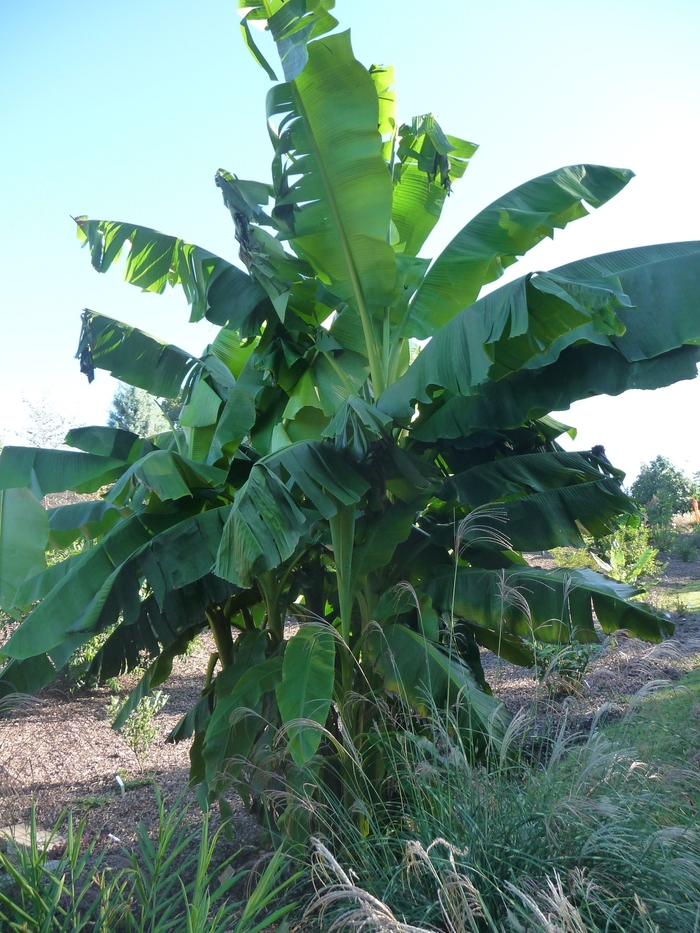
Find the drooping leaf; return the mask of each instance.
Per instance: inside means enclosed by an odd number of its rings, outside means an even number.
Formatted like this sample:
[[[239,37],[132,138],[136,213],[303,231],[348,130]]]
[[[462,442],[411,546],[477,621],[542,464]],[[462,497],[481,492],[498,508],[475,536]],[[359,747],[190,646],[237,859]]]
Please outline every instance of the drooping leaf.
[[[92,426],[71,429],[66,436],[65,443],[70,446],[95,455],[129,463],[133,462],[153,449],[153,445],[148,441],[129,431],[116,428],[100,426]]]
[[[192,495],[194,489],[222,487],[226,479],[226,472],[218,468],[190,460],[175,451],[165,450],[155,450],[143,457],[124,472],[119,481],[113,486],[108,495],[110,501],[121,502],[129,485],[135,481],[141,483],[145,488],[154,492],[161,500],[176,499]]]
[[[221,325],[228,324],[235,329],[239,328],[258,305],[266,299],[265,292],[250,276],[225,260],[197,246],[146,227],[130,224],[77,217],[79,238],[89,247],[93,267],[99,272],[106,272],[118,258],[125,244],[129,243],[129,253],[126,265],[125,280],[145,290],[162,294],[167,286],[181,285],[191,309],[191,321],[197,321],[205,317],[213,323]]]
[[[566,570],[546,571],[531,567],[492,571],[460,567],[457,571],[439,572],[421,584],[421,589],[431,597],[434,606],[440,611],[452,612],[454,606],[454,615],[498,634],[502,632],[526,640],[535,638],[547,642],[568,641],[570,636],[580,641],[596,641],[598,637],[594,627],[592,611],[596,614],[605,633],[623,629],[638,637],[655,643],[672,634],[673,626],[667,619],[639,603],[627,601],[640,592],[634,587],[610,580],[590,570]]]
[[[442,647],[401,623],[384,626],[380,632],[372,632],[368,639],[368,654],[376,670],[381,674],[386,689],[406,699],[423,715],[429,715],[432,707],[431,700],[439,706],[456,704],[464,710],[464,718],[475,737],[479,733],[489,735],[496,741],[503,736],[510,716],[501,703],[478,687],[471,670],[456,654],[449,655]]]
[[[383,393],[377,407],[394,417],[406,419],[412,414],[411,401],[431,402],[431,387],[443,387],[457,395],[473,395],[475,387],[491,378],[503,378],[546,350],[557,338],[575,328],[591,323],[603,332],[621,330],[616,311],[630,303],[613,276],[604,283],[584,283],[566,279],[554,272],[526,276],[502,287],[476,302],[449,321],[419,354],[403,376]]]
[[[101,616],[123,565],[151,540],[152,534],[139,515],[135,515],[116,525],[97,545],[81,555],[79,560],[73,561],[40,603],[13,634],[3,650],[8,656],[20,659],[28,658],[43,652],[50,652],[76,634],[93,632],[100,623],[107,624],[107,619]],[[119,609],[118,604],[110,607],[109,619],[115,622]]]
[[[464,437],[483,429],[512,429],[531,419],[540,417],[550,411],[567,410],[574,401],[603,394],[615,396],[629,389],[654,389],[696,377],[700,354],[699,346],[684,346],[648,360],[629,362],[619,353],[611,348],[589,344],[567,348],[553,365],[534,370],[523,370],[497,383],[487,383],[479,387],[479,393],[469,397],[453,396],[443,405],[416,424],[412,434],[416,439],[430,443],[442,439]]]
[[[46,511],[27,488],[0,489],[0,606],[7,611],[12,606],[18,589],[26,579],[44,570],[46,566],[44,554],[49,534],[49,524]]]
[[[310,724],[324,727],[330,709],[334,682],[335,650],[335,635],[329,627],[319,624],[307,623],[288,641],[284,656],[281,681],[276,688],[277,699],[283,723],[286,727],[289,750],[297,766],[303,767],[317,751],[322,735],[322,730]]]
[[[29,695],[34,694],[53,681],[56,675],[56,671],[45,653],[22,660],[11,660],[0,669],[0,699],[12,694]]]
[[[405,336],[430,337],[443,325],[476,300],[482,287],[500,276],[505,269],[544,238],[553,236],[554,231],[587,214],[583,201],[597,208],[619,193],[634,175],[628,170],[592,165],[565,166],[525,183],[498,199],[474,217],[453,239],[436,260],[413,300]]]
[[[183,383],[195,362],[193,358],[183,350],[158,340],[138,329],[86,309],[82,316],[83,325],[76,357],[80,359],[81,369],[91,382],[95,367],[106,369],[116,378],[130,385],[144,389],[156,397],[177,398]]]
[[[128,467],[128,463],[102,456],[74,451],[5,446],[0,454],[0,489],[28,487],[39,500],[50,493],[70,491],[81,493],[91,493],[117,480]]]
[[[581,527],[596,538],[613,531],[621,514],[636,514],[636,506],[622,491],[616,478],[607,467],[607,462],[591,454],[548,452],[503,458],[459,473],[445,483],[438,496],[445,500],[454,498],[472,508],[498,502],[499,515],[497,525],[501,524],[514,549],[532,551],[567,545],[579,546],[583,544]],[[486,516],[481,523],[488,527],[494,524]]]
[[[53,508],[48,513],[51,546],[59,549],[66,548],[81,536],[88,540],[96,538],[104,534],[112,528],[120,518],[126,518],[132,510],[120,508],[102,499],[75,503]]]

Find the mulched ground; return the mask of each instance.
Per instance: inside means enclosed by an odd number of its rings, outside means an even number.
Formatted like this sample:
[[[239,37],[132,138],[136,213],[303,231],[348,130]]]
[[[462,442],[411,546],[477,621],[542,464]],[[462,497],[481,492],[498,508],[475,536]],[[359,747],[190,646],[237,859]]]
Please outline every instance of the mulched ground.
[[[39,825],[49,829],[67,807],[87,821],[87,834],[108,833],[127,846],[132,845],[141,820],[152,830],[158,818],[153,780],[157,782],[169,808],[182,794],[191,805],[190,819],[196,824],[201,817],[192,791],[188,789],[188,743],[165,744],[167,733],[198,698],[206,666],[213,644],[206,634],[191,655],[176,660],[171,677],[161,688],[168,696],[168,703],[158,716],[159,734],[146,758],[140,763],[125,741],[110,726],[105,709],[113,692],[107,686],[72,694],[65,682],[56,684],[0,721],[0,827],[27,821],[34,800]],[[677,630],[671,640],[655,646],[622,637],[611,638],[594,656],[585,675],[580,693],[552,698],[546,688],[537,683],[530,672],[503,663],[487,652],[484,656],[485,673],[495,693],[513,712],[537,699],[538,716],[559,724],[565,715],[570,729],[586,729],[602,706],[608,703],[608,715],[622,715],[631,695],[660,681],[672,682],[700,663],[700,615],[674,618]],[[260,846],[257,829],[238,798],[232,795],[230,801],[235,813],[235,843],[250,852]],[[662,587],[690,583],[700,578],[700,564],[669,560]],[[532,562],[548,567],[554,566],[547,555],[532,555]],[[119,773],[128,787],[123,796],[115,780]],[[125,691],[136,681],[123,677],[120,682]]]

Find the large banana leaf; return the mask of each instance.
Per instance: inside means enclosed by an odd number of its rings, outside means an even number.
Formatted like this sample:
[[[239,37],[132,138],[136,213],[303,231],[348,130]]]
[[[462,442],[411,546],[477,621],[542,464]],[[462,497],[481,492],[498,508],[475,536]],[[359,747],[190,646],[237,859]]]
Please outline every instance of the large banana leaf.
[[[186,496],[192,496],[194,490],[223,487],[227,477],[226,471],[191,460],[174,451],[164,450],[154,450],[129,467],[108,493],[109,501],[122,503],[132,484],[137,481],[147,489],[156,493],[160,500],[179,499]]]
[[[118,258],[125,244],[130,244],[124,279],[146,291],[162,293],[168,285],[173,286],[180,284],[191,307],[191,321],[197,321],[205,317],[213,323],[221,325],[228,324],[235,329],[241,327],[257,306],[266,301],[266,294],[260,285],[248,275],[225,260],[197,246],[149,228],[131,224],[78,217],[76,220],[80,237],[90,250],[93,267],[99,272],[106,272]]]
[[[569,280],[593,281],[617,277],[633,307],[619,310],[619,317],[625,327],[624,332],[611,336],[610,341],[626,359],[633,361],[652,358],[686,344],[700,342],[700,240],[642,247],[598,255],[555,269],[555,273]]]
[[[0,489],[27,487],[33,492],[37,499],[41,499],[48,494],[70,490],[80,493],[91,493],[117,480],[128,467],[128,463],[109,457],[73,451],[7,446],[0,453]]]
[[[64,573],[5,645],[4,653],[13,658],[24,659],[59,647],[70,654],[73,637],[83,641],[93,633],[116,621],[121,607],[111,596],[124,565],[150,541],[152,534],[139,515],[134,515],[117,525],[94,546],[68,565]]]
[[[11,660],[0,669],[0,699],[11,694],[28,695],[34,694],[50,683],[56,677],[56,670],[46,655],[42,654],[21,661]]]
[[[277,700],[283,723],[287,730],[288,747],[293,759],[299,767],[303,767],[316,753],[322,737],[322,728],[325,724],[330,708],[334,684],[335,650],[335,634],[329,626],[311,623],[307,623],[288,641],[284,656],[281,681],[276,688]]]
[[[534,370],[525,369],[497,383],[487,383],[479,387],[479,394],[470,396],[452,396],[434,412],[429,408],[426,417],[417,421],[411,436],[428,443],[455,438],[465,438],[478,431],[516,428],[528,420],[541,417],[550,411],[567,410],[574,401],[605,394],[615,396],[629,389],[654,389],[695,378],[700,357],[700,346],[684,346],[648,360],[629,362],[615,349],[589,344],[567,348],[552,365]]]
[[[583,545],[582,528],[595,538],[604,535],[615,529],[620,515],[625,513],[636,514],[636,506],[622,491],[616,478],[606,466],[607,462],[590,454],[550,452],[507,457],[458,473],[444,484],[439,496],[446,501],[454,498],[472,508],[498,502],[498,519],[495,523],[486,516],[480,523],[486,527],[502,525],[514,549],[534,551],[569,545],[579,546]]]
[[[47,514],[37,499],[25,488],[0,489],[0,606],[7,611],[13,604],[17,590],[27,578],[41,572],[46,567],[44,552],[48,542],[49,526]]]
[[[632,171],[593,165],[578,165],[565,167],[534,179],[514,189],[485,208],[460,231],[435,261],[411,303],[410,317],[404,335],[425,338],[432,336],[439,328],[476,300],[482,287],[500,276],[508,266],[546,237],[552,237],[556,228],[563,228],[570,222],[588,214],[582,202],[598,207],[617,194],[633,176]]]
[[[65,443],[70,446],[94,455],[105,457],[131,464],[153,449],[153,445],[148,441],[129,431],[116,428],[100,426],[72,428],[66,436]]]
[[[559,337],[575,328],[592,324],[595,330],[604,334],[622,330],[616,311],[630,303],[613,276],[604,282],[587,283],[565,278],[556,273],[541,273],[537,275],[529,274],[491,293],[467,308],[447,323],[419,354],[403,376],[381,395],[377,407],[397,419],[407,419],[412,415],[412,401],[431,402],[431,388],[442,387],[457,395],[472,395],[475,387],[491,378],[500,378],[523,367],[527,362],[545,351]]]
[[[581,339],[615,349],[628,361],[646,360],[700,340],[700,243],[678,243],[607,254],[530,278],[525,277],[488,295],[452,320],[424,349],[403,377],[385,392],[378,405],[387,413],[406,418],[412,399],[430,402],[429,386],[443,386],[456,395],[473,396],[475,386],[489,377],[501,380],[495,388],[486,387],[488,393],[508,392],[508,381],[504,377],[528,365],[532,368],[552,362],[546,351],[562,348],[576,339],[577,327]],[[558,316],[547,320],[546,332],[537,331],[536,317],[551,314],[553,302],[559,308]],[[589,382],[585,369],[571,372],[571,379]],[[513,315],[509,334],[500,327],[504,315]],[[584,321],[576,305],[588,307],[589,321]],[[487,328],[487,322],[498,321],[500,329]],[[528,338],[533,335],[540,344],[539,352]],[[502,338],[500,346],[491,349],[487,345]],[[565,305],[570,301],[573,314],[565,314]],[[541,405],[540,414],[553,409]],[[563,337],[563,345],[556,342]]]
[[[80,538],[91,540],[102,536],[114,526],[120,518],[126,518],[132,510],[125,508],[121,508],[102,499],[88,501],[74,503],[50,509],[48,515],[50,534],[49,545],[54,548],[64,549]]]
[[[496,739],[503,736],[510,716],[501,703],[478,687],[471,670],[456,654],[450,654],[440,645],[402,624],[394,624],[370,633],[367,642],[366,654],[373,665],[383,678],[386,689],[404,698],[424,715],[430,715],[434,703],[441,709],[448,703],[464,708],[470,731],[486,734]]]
[[[196,360],[181,349],[161,341],[138,329],[86,309],[82,315],[83,325],[76,357],[80,359],[81,370],[92,382],[95,367],[106,369],[115,377],[131,385],[144,389],[156,397],[177,398],[183,383]]]
[[[673,626],[667,619],[639,603],[627,601],[640,593],[634,587],[610,580],[590,570],[566,570],[546,571],[535,568],[519,568],[493,571],[460,567],[447,572],[440,570],[421,584],[421,590],[430,596],[436,611],[449,613],[496,633],[503,632],[526,640],[535,638],[548,642],[567,641],[570,635],[581,641],[596,641],[598,637],[594,629],[593,609],[604,632],[609,633],[620,630],[649,641],[658,642],[672,634]]]
[[[351,301],[360,313],[373,377],[378,375],[378,360],[369,318],[372,308],[385,306],[395,279],[395,257],[387,238],[391,219],[392,191],[391,178],[381,153],[382,141],[378,129],[378,97],[372,78],[353,56],[348,32],[308,44],[309,62],[293,83],[276,86],[268,93],[267,112],[276,153],[273,174],[277,205],[273,214],[279,224],[284,224],[295,250],[312,262],[316,270],[328,277],[334,293],[344,300]],[[281,117],[277,130],[271,120]]]
[[[275,471],[289,477],[296,488],[325,519],[332,518],[342,507],[358,502],[370,484],[329,444],[314,442],[302,442],[287,447],[256,462],[245,485],[238,491],[222,537],[215,570],[223,578],[243,587],[250,587],[253,576],[275,567],[291,556],[307,527],[307,518],[285,483]]]

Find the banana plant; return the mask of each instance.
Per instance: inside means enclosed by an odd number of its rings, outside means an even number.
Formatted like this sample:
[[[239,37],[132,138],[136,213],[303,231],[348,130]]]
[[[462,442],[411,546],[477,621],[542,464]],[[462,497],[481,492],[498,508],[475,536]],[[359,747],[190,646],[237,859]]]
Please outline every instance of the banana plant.
[[[372,761],[370,778],[381,783],[383,765],[371,756],[373,727],[387,727],[376,701],[408,703],[420,716],[435,708],[450,711],[477,755],[502,735],[509,718],[485,681],[479,650],[486,647],[515,664],[532,665],[531,641],[590,640],[617,629],[656,642],[673,631],[669,621],[633,599],[637,590],[588,570],[546,572],[528,565],[522,552],[583,543],[582,534],[603,535],[640,514],[602,448],[566,453],[556,439],[575,431],[550,417],[579,399],[694,378],[700,354],[700,242],[674,243],[608,253],[549,271],[529,273],[480,298],[481,290],[538,243],[617,195],[634,176],[627,170],[594,165],[566,166],[519,185],[470,219],[436,259],[421,254],[447,199],[478,147],[445,131],[431,113],[399,121],[392,68],[359,64],[347,32],[337,32],[332,0],[240,0],[244,42],[274,82],[265,103],[273,155],[270,181],[249,181],[221,168],[215,176],[238,243],[238,263],[141,225],[77,217],[77,230],[96,270],[105,273],[126,249],[125,280],[149,292],[182,287],[195,321],[205,318],[221,329],[199,356],[91,310],[84,310],[77,358],[90,381],[97,367],[158,397],[186,399],[177,428],[147,439],[106,426],[71,430],[66,439],[71,451],[5,447],[0,458],[0,599],[7,610],[29,613],[3,648],[2,690],[35,691],[55,677],[75,650],[101,632],[106,637],[91,666],[104,679],[151,659],[146,672],[122,711],[122,718],[169,675],[174,658],[207,626],[216,642],[198,702],[173,731],[173,741],[192,737],[192,776],[213,800],[235,784],[257,813],[269,812],[269,794],[307,781],[338,780],[344,741]],[[252,38],[251,21],[271,32],[284,71],[281,83]],[[99,498],[44,511],[38,502],[50,492],[69,490],[100,493]],[[78,544],[68,557],[47,566],[46,553]],[[279,821],[294,824],[293,807]]]

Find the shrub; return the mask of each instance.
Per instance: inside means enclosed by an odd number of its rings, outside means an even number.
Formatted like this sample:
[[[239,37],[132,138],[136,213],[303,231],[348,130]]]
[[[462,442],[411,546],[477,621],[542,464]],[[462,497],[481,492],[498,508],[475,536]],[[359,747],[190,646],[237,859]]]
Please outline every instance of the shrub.
[[[673,556],[678,558],[684,562],[689,562],[697,560],[700,553],[699,548],[699,543],[695,535],[682,534],[678,534],[672,550]]]
[[[642,465],[639,475],[632,485],[630,491],[632,496],[646,509],[649,520],[652,524],[669,525],[672,515],[691,510],[691,499],[698,494],[698,485],[663,456],[659,456],[649,464]]]

